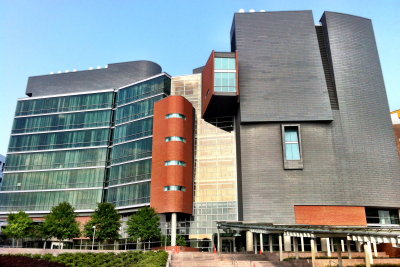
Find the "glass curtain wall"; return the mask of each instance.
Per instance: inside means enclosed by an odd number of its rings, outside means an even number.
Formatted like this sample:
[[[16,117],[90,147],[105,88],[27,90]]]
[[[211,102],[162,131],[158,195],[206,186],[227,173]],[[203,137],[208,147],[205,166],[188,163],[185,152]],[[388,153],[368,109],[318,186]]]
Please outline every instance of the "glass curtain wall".
[[[201,74],[191,75],[173,77],[172,82],[172,95],[182,95],[190,101],[196,110],[195,151],[194,207],[194,211],[189,229],[189,237],[192,241],[191,246],[197,247],[201,247],[206,243],[201,240],[206,239],[211,240],[212,234],[217,232],[215,221],[232,220],[238,220],[237,197],[236,145],[234,131],[232,131],[233,123],[233,117],[215,118],[209,122],[204,121],[201,117]],[[223,60],[221,61],[216,57],[216,69],[235,69],[234,59]],[[187,222],[181,222],[177,224],[187,226]],[[180,229],[181,233],[185,232],[185,229]],[[211,246],[209,241],[207,246]]]
[[[22,99],[18,101],[10,142],[8,154],[8,163],[6,167],[4,181],[0,189],[0,211],[49,211],[54,205],[67,200],[78,210],[95,209],[96,203],[101,202],[105,177],[108,151],[107,147],[109,143],[113,111],[114,91],[81,94],[66,96]]]
[[[78,210],[93,210],[98,202],[105,201],[114,203],[118,208],[134,206],[147,205],[150,201],[151,162],[153,118],[154,103],[169,95],[171,83],[170,77],[164,73],[148,79],[119,89],[100,92],[61,96],[52,96],[40,98],[26,98],[18,101],[8,152],[8,162],[3,183],[0,189],[0,211],[48,211],[59,202],[68,201]]]
[[[112,145],[110,155],[108,170],[108,177],[106,183],[105,200],[114,204],[118,209],[135,206],[148,205],[150,201],[151,158],[154,103],[164,98],[170,94],[170,77],[164,74],[157,77],[125,87],[119,89],[116,96],[115,125],[112,138]]]

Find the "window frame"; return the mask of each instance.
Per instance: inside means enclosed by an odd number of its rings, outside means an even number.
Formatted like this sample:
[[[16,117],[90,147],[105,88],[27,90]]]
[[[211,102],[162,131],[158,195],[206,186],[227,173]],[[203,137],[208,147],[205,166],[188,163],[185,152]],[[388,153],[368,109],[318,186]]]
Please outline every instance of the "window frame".
[[[282,152],[283,162],[283,166],[285,170],[302,170],[304,167],[303,163],[302,144],[301,129],[300,124],[282,124],[281,127],[282,148],[283,154]],[[287,141],[286,143],[285,138],[286,128],[297,128],[298,142],[296,143],[298,143],[300,158],[299,160],[288,160],[286,154],[286,147]],[[291,143],[293,142],[288,142]]]

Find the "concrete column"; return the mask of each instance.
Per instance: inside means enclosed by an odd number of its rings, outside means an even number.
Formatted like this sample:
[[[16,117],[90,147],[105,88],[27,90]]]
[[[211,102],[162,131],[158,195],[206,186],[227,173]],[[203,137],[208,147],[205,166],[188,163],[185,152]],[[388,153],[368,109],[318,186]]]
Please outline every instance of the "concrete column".
[[[220,253],[221,251],[221,242],[220,231],[221,230],[217,229],[217,252]]]
[[[332,245],[334,244],[329,241],[331,241],[330,238],[327,238],[326,240],[327,244],[326,242],[327,248],[327,256],[330,257],[332,256],[331,251],[331,245]]]
[[[327,252],[328,250],[328,248],[330,252],[330,249],[327,247],[328,242],[329,244],[329,239],[327,238],[321,238],[321,251],[323,252]]]
[[[249,231],[247,231],[246,234],[246,251],[248,252],[252,252],[253,250],[253,233]]]
[[[315,267],[316,250],[316,245],[315,238],[311,238],[311,253],[312,263],[312,267]]]
[[[365,259],[366,267],[370,267],[371,265],[371,258],[369,254],[370,254],[367,243],[364,244],[364,249]]]
[[[254,233],[254,238],[253,236],[254,242],[254,253],[257,254],[257,234]]]
[[[345,247],[344,240],[342,240],[340,241],[341,247],[342,252],[345,252],[346,251]]]
[[[282,240],[282,236],[283,235],[279,234],[279,257],[280,261],[283,261],[283,247],[282,242],[283,244]]]
[[[351,249],[350,240],[346,240],[346,244],[347,248],[348,256],[349,259],[352,259]]]
[[[361,242],[359,241],[354,242],[356,243],[356,250],[357,252],[361,252]]]
[[[264,234],[260,233],[260,253],[263,253],[264,252],[263,243],[264,245],[263,240],[263,235]]]
[[[301,251],[304,252],[305,252],[304,239],[304,237],[302,237],[300,238],[301,244]]]
[[[288,252],[292,251],[291,244],[291,237],[289,236],[284,236],[284,251],[288,251]]]
[[[272,234],[267,235],[269,236],[269,252],[271,252],[272,254],[273,250],[273,241]]]
[[[342,254],[342,249],[341,245],[342,246],[341,242],[339,243],[338,241],[337,245],[338,257],[338,267],[343,267]]]
[[[177,215],[176,213],[172,213],[171,216],[171,246],[176,246],[176,238],[177,222]]]
[[[333,239],[330,239],[331,245],[331,252],[335,252],[335,249],[334,246],[335,248],[334,243]]]
[[[368,241],[367,243],[370,259],[370,263],[373,264],[374,264],[374,262],[372,252],[371,242]]]
[[[376,242],[372,242],[373,247],[374,257],[378,257],[377,245]]]
[[[296,259],[299,259],[298,244],[298,238],[296,237],[293,238],[294,246],[294,250]]]

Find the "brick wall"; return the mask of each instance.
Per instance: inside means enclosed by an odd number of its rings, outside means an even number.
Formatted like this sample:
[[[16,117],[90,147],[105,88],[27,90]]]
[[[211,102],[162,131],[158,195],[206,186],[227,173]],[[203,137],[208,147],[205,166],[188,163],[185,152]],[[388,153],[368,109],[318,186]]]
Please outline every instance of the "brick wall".
[[[294,208],[295,210],[296,224],[324,225],[333,225],[337,226],[354,225],[367,225],[366,220],[365,207],[345,206],[295,206]]]

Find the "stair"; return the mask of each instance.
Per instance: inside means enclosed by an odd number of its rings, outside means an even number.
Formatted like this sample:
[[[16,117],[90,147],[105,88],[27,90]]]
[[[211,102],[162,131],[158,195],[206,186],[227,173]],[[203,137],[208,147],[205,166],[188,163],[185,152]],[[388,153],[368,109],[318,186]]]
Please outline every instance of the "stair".
[[[222,254],[220,255],[211,253],[197,252],[182,252],[177,254],[172,254],[171,261],[171,267],[277,267],[275,266],[282,267],[301,266],[305,267],[312,266],[304,261],[299,261],[295,263],[291,262],[279,262],[274,259],[270,259],[267,255],[245,254]]]

